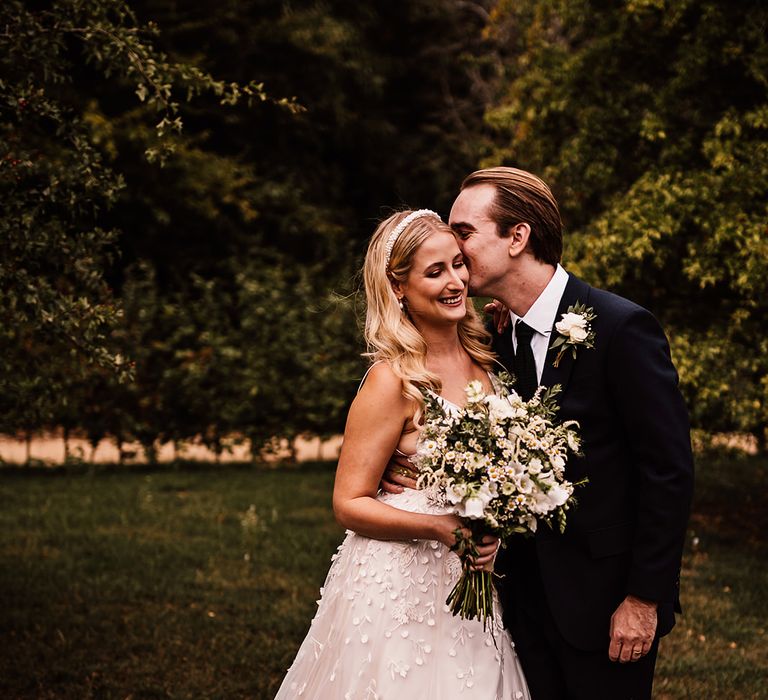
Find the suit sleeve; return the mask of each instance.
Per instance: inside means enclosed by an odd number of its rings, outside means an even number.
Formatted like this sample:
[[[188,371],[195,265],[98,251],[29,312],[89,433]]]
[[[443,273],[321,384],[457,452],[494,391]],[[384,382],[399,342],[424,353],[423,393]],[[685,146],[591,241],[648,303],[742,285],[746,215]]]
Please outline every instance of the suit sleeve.
[[[693,487],[693,464],[688,413],[678,387],[678,376],[671,360],[668,342],[659,324],[649,312],[638,308],[629,315],[613,335],[609,351],[609,380],[630,450],[630,463],[636,527],[627,592],[640,598],[660,602],[676,602],[682,554]]]

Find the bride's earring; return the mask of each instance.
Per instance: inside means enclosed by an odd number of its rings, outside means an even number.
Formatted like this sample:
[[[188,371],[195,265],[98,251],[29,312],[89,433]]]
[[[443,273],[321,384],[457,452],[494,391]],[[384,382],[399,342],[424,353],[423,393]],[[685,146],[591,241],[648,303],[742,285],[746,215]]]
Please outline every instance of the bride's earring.
[[[401,311],[404,311],[404,303],[403,298],[399,298],[398,301],[399,306]]]

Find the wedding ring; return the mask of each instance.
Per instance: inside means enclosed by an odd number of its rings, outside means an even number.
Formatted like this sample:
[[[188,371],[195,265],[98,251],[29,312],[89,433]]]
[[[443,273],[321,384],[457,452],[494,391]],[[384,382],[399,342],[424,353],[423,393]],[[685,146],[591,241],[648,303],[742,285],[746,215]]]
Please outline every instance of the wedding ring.
[[[642,654],[642,652],[641,650],[635,649],[632,653],[633,656],[638,656]]]

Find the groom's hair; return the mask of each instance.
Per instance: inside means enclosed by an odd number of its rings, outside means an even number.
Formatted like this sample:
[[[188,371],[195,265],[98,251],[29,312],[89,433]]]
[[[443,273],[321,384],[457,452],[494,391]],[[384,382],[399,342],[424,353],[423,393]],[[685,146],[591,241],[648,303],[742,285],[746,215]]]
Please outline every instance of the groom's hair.
[[[558,265],[562,255],[562,222],[556,201],[550,189],[540,178],[526,171],[509,167],[495,167],[476,171],[466,178],[461,185],[461,190],[478,185],[489,184],[495,187],[496,193],[493,203],[489,207],[488,215],[497,227],[497,232],[500,237],[509,237],[512,228],[521,223],[528,223],[531,228],[529,243],[531,251],[536,259],[547,264]]]

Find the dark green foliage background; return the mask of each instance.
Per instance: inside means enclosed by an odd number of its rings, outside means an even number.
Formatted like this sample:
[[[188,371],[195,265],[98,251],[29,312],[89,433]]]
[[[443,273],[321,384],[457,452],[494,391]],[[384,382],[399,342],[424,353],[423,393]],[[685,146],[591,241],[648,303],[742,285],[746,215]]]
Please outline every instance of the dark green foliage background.
[[[551,181],[567,224],[566,266],[593,284],[611,289],[647,307],[663,321],[695,425],[708,430],[738,430],[755,434],[764,448],[768,423],[768,340],[760,329],[768,313],[768,7],[758,0],[730,3],[717,0],[633,0],[614,4],[587,0],[499,1],[490,29],[499,42],[510,47],[493,105],[485,113],[495,146],[483,164],[518,163]]]
[[[85,431],[94,444],[104,435],[141,441],[151,460],[158,440],[199,440],[219,451],[230,434],[251,442],[255,455],[275,437],[337,433],[362,370],[358,271],[365,240],[390,209],[408,205],[447,209],[459,179],[474,167],[481,141],[483,101],[476,99],[475,75],[483,73],[482,17],[450,1],[363,3],[327,2],[62,0],[56,3],[3,3],[0,44],[0,195],[3,205],[0,312],[0,432],[13,433],[57,426]]]
[[[768,295],[768,11],[762,2],[632,0],[614,5],[588,0],[354,3],[299,1],[60,0],[55,2],[9,0],[0,6],[0,397],[0,432],[21,434],[52,427],[84,431],[94,444],[105,435],[141,442],[151,460],[159,440],[199,440],[219,452],[232,436],[250,443],[255,456],[275,438],[338,433],[361,370],[359,268],[367,237],[392,207],[429,205],[446,215],[462,177],[480,165],[509,164],[539,172],[554,187],[566,221],[566,266],[591,282],[628,296],[651,309],[666,327],[696,428],[752,433],[764,447],[768,417],[768,339],[762,328]]]

